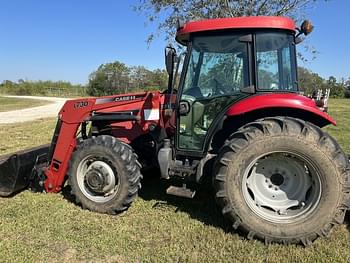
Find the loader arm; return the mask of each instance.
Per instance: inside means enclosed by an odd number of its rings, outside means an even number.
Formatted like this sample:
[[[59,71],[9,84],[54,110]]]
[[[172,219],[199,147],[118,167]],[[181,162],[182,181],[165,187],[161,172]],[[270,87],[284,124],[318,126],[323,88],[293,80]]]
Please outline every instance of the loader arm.
[[[48,157],[48,166],[45,170],[46,179],[44,185],[46,192],[57,192],[61,190],[61,185],[68,167],[69,160],[76,146],[76,134],[82,122],[90,120],[91,113],[96,102],[96,99],[87,99],[83,100],[74,100],[66,102],[59,113],[58,119],[52,140],[50,150]]]
[[[59,192],[65,179],[66,174],[72,154],[76,148],[77,144],[77,133],[80,127],[85,127],[85,124],[90,121],[96,122],[101,121],[106,122],[127,124],[128,123],[133,123],[132,127],[137,126],[137,133],[143,132],[147,132],[149,125],[153,123],[159,125],[160,117],[149,120],[145,114],[151,110],[158,112],[159,117],[160,100],[160,96],[159,92],[144,92],[144,93],[96,98],[92,98],[73,100],[67,101],[59,113],[59,117],[54,134],[52,139],[50,151],[48,155],[48,165],[44,171],[46,179],[44,183],[44,187],[47,192]],[[136,133],[134,136],[141,135]]]

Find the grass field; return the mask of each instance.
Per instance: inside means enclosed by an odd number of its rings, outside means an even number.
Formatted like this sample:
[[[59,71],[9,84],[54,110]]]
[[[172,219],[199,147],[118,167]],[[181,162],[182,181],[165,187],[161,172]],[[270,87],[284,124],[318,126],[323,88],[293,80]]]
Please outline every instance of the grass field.
[[[21,109],[33,107],[45,105],[51,102],[41,100],[29,99],[17,98],[1,97],[0,95],[0,112],[3,112],[8,111]]]
[[[268,247],[258,241],[248,241],[234,233],[227,232],[226,227],[212,197],[212,193],[207,189],[200,191],[193,200],[186,200],[165,195],[166,182],[159,183],[157,174],[151,174],[143,180],[143,187],[138,198],[127,212],[117,216],[99,214],[83,210],[72,202],[66,187],[61,194],[42,194],[25,191],[12,198],[0,198],[0,261],[17,262],[35,262],[39,261],[60,262],[255,262],[348,262],[350,257],[350,235],[348,218],[346,224],[336,227],[330,238],[317,240],[312,247],[272,245]],[[16,125],[0,125],[0,155],[27,147],[49,142],[54,126],[55,120],[50,119]],[[350,154],[350,100],[332,100],[330,107],[330,112],[340,124],[336,127],[328,127],[327,131],[335,137],[346,152]]]

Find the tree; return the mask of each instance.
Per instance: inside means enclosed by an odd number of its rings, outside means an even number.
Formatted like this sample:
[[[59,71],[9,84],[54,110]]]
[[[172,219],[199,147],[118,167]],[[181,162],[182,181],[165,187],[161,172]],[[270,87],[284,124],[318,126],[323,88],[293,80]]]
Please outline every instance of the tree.
[[[125,65],[125,64],[118,61],[113,62],[100,65],[98,69],[90,75],[89,79],[89,83],[87,89],[89,95],[97,96],[117,94],[129,92],[128,91],[130,80],[130,68]]]
[[[167,72],[164,70],[156,69],[152,71],[143,66],[130,66],[118,61],[113,62],[100,65],[97,70],[90,74],[89,81],[87,88],[87,93],[92,96],[100,96],[125,93],[130,92],[134,92],[142,90],[164,90],[167,85]]]
[[[306,95],[310,95],[316,90],[320,89],[324,90],[327,88],[327,84],[325,79],[324,79],[316,73],[313,72],[307,69],[300,67],[298,67],[298,71],[299,87],[302,92]]]
[[[345,87],[349,89],[350,89],[350,78],[346,81],[345,82]]]
[[[138,89],[140,89],[144,87],[149,85],[150,77],[150,76],[152,73],[151,71],[147,69],[143,66],[133,66],[135,67],[131,67],[131,80],[132,86]]]
[[[344,95],[346,98],[350,98],[350,77],[346,82],[345,80],[344,89]]]
[[[270,16],[274,15],[279,16],[288,16],[297,21],[304,17],[306,9],[316,4],[316,0],[139,0],[139,4],[134,9],[145,15],[148,21],[152,23],[157,21],[158,25],[158,31],[149,35],[147,42],[150,43],[158,33],[165,32],[167,41],[174,39],[178,19],[185,21],[214,18],[248,16],[254,16],[265,15]]]
[[[327,80],[323,78],[316,73],[304,68],[300,67],[298,69],[299,86],[300,90],[304,92],[305,95],[310,95],[316,90],[320,89],[324,92],[326,89],[330,89],[330,96],[334,98],[350,97],[350,89],[346,89],[346,81],[342,79],[339,83],[334,76],[330,76]]]
[[[344,97],[344,88],[342,84],[338,83],[337,82],[336,78],[333,76],[331,76],[327,81],[328,88],[330,89],[330,96],[335,98],[339,98]]]
[[[166,89],[168,82],[168,74],[166,70],[162,69],[157,69],[153,70],[150,76],[150,85],[157,87],[161,90],[162,90]]]

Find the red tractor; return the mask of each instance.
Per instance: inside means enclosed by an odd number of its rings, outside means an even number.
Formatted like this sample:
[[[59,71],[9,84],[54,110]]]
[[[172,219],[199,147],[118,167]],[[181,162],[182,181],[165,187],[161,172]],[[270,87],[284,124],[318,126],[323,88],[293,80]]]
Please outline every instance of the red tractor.
[[[312,28],[307,21],[298,29],[291,19],[279,17],[243,17],[207,20],[191,22],[179,27],[176,40],[187,49],[184,54],[177,56],[174,49],[166,48],[166,67],[169,74],[169,85],[165,92],[144,92],[95,98],[85,98],[67,101],[60,112],[51,145],[45,146],[0,158],[0,195],[5,196],[11,195],[27,187],[48,192],[60,192],[67,179],[76,200],[84,208],[97,212],[113,214],[126,210],[136,197],[141,186],[141,171],[158,166],[161,178],[182,180],[183,187],[170,186],[166,193],[192,198],[195,192],[185,185],[202,183],[204,171],[211,174],[216,200],[223,213],[234,229],[241,230],[249,239],[256,238],[267,242],[309,244],[320,236],[327,236],[334,225],[342,223],[349,204],[350,177],[348,159],[335,140],[320,128],[336,122],[321,109],[320,103],[299,94],[297,78],[296,44],[301,41],[300,35],[309,33]],[[181,77],[176,76],[181,64],[182,70]]]

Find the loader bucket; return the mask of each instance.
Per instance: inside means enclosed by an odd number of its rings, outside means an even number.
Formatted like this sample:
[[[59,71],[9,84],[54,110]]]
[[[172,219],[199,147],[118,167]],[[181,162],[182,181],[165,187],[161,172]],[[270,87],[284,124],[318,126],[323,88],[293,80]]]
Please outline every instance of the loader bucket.
[[[41,146],[14,153],[9,155],[4,156],[0,156],[0,196],[8,196],[26,188],[28,186],[30,177],[39,157],[41,157],[48,154],[50,145]]]

